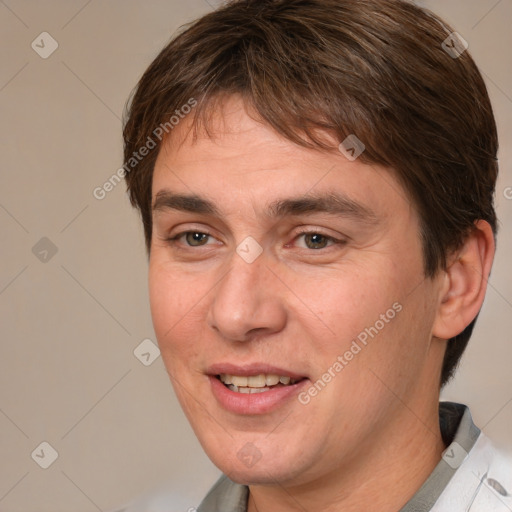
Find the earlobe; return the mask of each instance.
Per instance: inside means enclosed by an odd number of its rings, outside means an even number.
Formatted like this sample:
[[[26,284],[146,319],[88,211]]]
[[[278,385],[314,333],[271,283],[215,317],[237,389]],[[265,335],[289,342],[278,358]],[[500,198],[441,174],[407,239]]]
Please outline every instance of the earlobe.
[[[433,335],[438,338],[447,340],[461,333],[477,315],[481,308],[484,299],[495,251],[495,243],[492,229],[488,222],[480,220],[475,223],[474,228],[467,238],[464,244],[457,252],[452,255],[447,268],[443,273],[443,281],[440,287],[439,306],[433,328]]]

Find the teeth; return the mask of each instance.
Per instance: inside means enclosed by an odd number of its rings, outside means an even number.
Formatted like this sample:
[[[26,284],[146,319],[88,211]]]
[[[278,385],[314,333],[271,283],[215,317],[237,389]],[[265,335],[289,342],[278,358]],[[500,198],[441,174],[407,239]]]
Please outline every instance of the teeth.
[[[221,374],[219,379],[233,391],[244,393],[267,391],[270,386],[274,386],[278,384],[286,385],[293,384],[298,380],[292,379],[288,376],[281,376],[274,374],[262,374],[251,376],[238,376],[226,374]]]
[[[235,386],[231,385],[230,384],[229,388],[232,392],[233,391],[244,394],[249,394],[260,393],[265,392],[270,390],[271,389],[267,387],[259,388],[243,387],[239,388]]]
[[[265,378],[265,382],[267,386],[272,386],[278,384],[280,381],[280,377],[276,375],[266,375]]]
[[[261,393],[269,390],[271,388],[265,387],[261,388],[246,388],[250,390],[249,392],[252,394],[257,393]]]
[[[233,383],[232,380],[232,376],[230,375],[223,374],[219,376],[221,380],[224,384],[229,385]]]
[[[248,378],[245,376],[227,376],[231,378],[231,383],[239,387],[246,387],[248,383]]]
[[[266,378],[264,374],[259,374],[261,375],[253,376],[249,376],[247,379],[247,386],[253,388],[260,388],[265,387],[266,383]]]

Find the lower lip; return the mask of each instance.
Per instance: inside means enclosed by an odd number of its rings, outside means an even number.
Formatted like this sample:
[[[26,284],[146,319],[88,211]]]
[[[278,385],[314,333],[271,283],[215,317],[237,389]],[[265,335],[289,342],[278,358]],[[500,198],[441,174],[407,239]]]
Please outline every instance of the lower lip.
[[[215,376],[209,376],[213,394],[222,407],[227,410],[234,413],[244,415],[254,415],[268,413],[280,407],[298,395],[301,389],[307,385],[308,380],[304,379],[296,384],[272,388],[264,392],[246,394],[232,391],[227,387]]]

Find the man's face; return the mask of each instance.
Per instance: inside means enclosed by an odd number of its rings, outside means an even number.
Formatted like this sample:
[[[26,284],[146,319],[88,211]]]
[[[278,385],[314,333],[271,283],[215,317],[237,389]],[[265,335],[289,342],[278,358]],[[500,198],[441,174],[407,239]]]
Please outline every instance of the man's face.
[[[324,152],[298,147],[247,115],[240,100],[232,98],[215,114],[213,139],[202,133],[194,141],[185,120],[173,131],[158,155],[153,181],[154,223],[149,275],[152,316],[162,356],[183,409],[209,457],[233,480],[254,483],[302,483],[326,476],[373,449],[399,427],[420,430],[437,398],[442,349],[430,340],[439,300],[439,282],[424,278],[418,216],[399,183],[388,170],[349,160],[341,152]]]

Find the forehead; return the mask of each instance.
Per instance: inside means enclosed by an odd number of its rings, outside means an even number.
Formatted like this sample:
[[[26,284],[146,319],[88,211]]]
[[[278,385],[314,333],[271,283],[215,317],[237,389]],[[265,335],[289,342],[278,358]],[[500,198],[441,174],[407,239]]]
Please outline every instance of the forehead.
[[[207,130],[193,127],[191,116],[182,120],[164,140],[155,165],[152,191],[153,203],[167,191],[205,198],[220,211],[224,209],[236,210],[249,201],[254,209],[264,208],[268,210],[283,198],[321,198],[333,193],[342,194],[347,203],[352,202],[368,212],[379,211],[383,215],[402,209],[404,214],[410,215],[410,202],[404,189],[389,169],[363,163],[358,159],[352,161],[339,151],[337,142],[326,134],[326,140],[332,143],[332,151],[327,151],[302,147],[284,138],[269,126],[248,113],[242,101],[234,96],[221,103],[221,108],[215,111]]]

